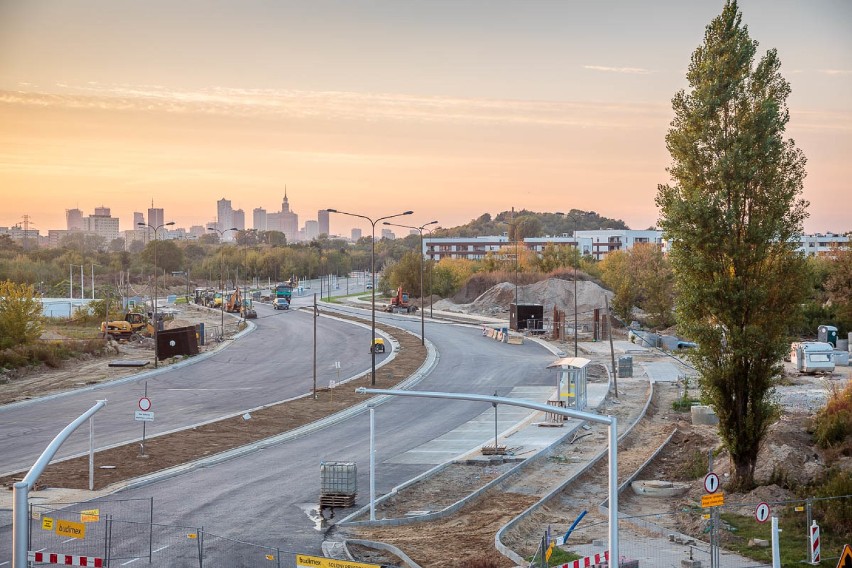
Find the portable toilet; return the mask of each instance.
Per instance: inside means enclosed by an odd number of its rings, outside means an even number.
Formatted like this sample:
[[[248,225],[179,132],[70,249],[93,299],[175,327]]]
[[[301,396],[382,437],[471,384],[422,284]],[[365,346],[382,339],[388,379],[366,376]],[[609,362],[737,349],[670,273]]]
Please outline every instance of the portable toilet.
[[[818,342],[829,343],[834,347],[838,346],[837,345],[837,335],[838,331],[837,327],[828,325],[820,325],[818,328]]]
[[[555,360],[546,368],[555,368],[559,369],[557,377],[557,400],[564,403],[564,407],[579,410],[585,410],[587,403],[587,366],[592,362],[588,359],[577,357],[568,357]]]

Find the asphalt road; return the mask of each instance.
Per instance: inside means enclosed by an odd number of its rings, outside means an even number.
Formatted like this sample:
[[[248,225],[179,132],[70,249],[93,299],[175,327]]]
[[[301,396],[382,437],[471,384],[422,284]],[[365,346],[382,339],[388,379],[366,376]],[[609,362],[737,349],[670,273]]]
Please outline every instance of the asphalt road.
[[[303,437],[237,458],[138,488],[119,492],[114,499],[155,497],[155,519],[157,523],[203,526],[204,530],[229,538],[271,546],[294,553],[320,554],[324,528],[317,515],[320,481],[320,463],[324,461],[355,462],[358,466],[359,507],[369,503],[369,413],[365,412]],[[554,356],[535,343],[513,347],[483,339],[478,329],[470,326],[445,325],[429,322],[427,335],[440,351],[440,359],[430,375],[416,386],[418,390],[504,395],[517,385],[551,385],[554,377],[544,369]],[[394,487],[433,467],[433,463],[414,463],[396,458],[409,450],[440,436],[477,416],[490,407],[482,403],[398,397],[391,399],[376,408],[377,471],[376,482],[377,497],[387,493]],[[419,325],[419,320],[409,319],[408,325]],[[160,552],[167,559],[168,549]]]
[[[207,358],[179,368],[145,372],[129,379],[0,408],[0,474],[29,468],[58,432],[100,399],[108,399],[108,405],[95,415],[95,446],[103,447],[142,438],[142,423],[133,419],[138,401],[145,391],[146,382],[156,420],[146,425],[148,436],[185,427],[309,392],[313,384],[313,318],[310,312],[295,309],[312,303],[312,297],[294,298],[292,310],[284,311],[257,304],[256,330]],[[318,384],[325,384],[338,375],[333,362],[341,362],[340,376],[345,379],[370,369],[370,328],[321,316],[317,320],[317,350]],[[59,458],[88,451],[89,429],[84,425],[63,445],[58,454]],[[387,356],[378,354],[377,361]]]

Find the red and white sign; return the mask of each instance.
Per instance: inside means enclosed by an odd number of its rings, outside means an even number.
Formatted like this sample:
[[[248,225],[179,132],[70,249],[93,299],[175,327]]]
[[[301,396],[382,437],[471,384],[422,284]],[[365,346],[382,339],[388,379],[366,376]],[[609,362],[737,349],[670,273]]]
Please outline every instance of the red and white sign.
[[[103,559],[98,557],[79,556],[50,553],[28,551],[28,561],[33,562],[64,565],[71,566],[86,566],[100,568],[104,566]]]
[[[763,523],[767,521],[770,515],[770,509],[769,505],[765,502],[760,502],[757,506],[755,510],[755,518],[758,522]]]
[[[585,568],[608,561],[609,557],[609,553],[607,550],[606,552],[593,555],[560,565],[556,568]]]
[[[719,479],[717,474],[710,472],[705,476],[704,481],[704,488],[707,493],[714,493],[718,490],[719,486]]]
[[[820,563],[820,530],[815,520],[814,520],[810,528],[809,535],[811,558],[811,564],[815,565]]]
[[[147,397],[143,397],[139,399],[138,406],[141,411],[148,411],[150,410],[152,405],[151,400]]]

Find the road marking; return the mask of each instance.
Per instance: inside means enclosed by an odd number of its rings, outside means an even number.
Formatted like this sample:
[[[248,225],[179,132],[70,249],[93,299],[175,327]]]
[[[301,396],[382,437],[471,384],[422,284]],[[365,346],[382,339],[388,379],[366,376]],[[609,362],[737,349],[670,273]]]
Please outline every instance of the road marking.
[[[184,392],[223,392],[240,391],[244,391],[257,390],[257,387],[241,387],[237,388],[175,388],[165,389],[169,391]]]
[[[129,565],[130,564],[139,560],[139,558],[135,558],[133,559],[128,561],[121,564],[121,566]]]
[[[62,541],[63,545],[65,543],[71,542],[76,540],[78,539],[71,538],[69,539],[64,540],[66,541]]]
[[[152,553],[155,553],[163,550],[169,547],[171,545],[166,545],[162,547],[154,550],[153,549]]]

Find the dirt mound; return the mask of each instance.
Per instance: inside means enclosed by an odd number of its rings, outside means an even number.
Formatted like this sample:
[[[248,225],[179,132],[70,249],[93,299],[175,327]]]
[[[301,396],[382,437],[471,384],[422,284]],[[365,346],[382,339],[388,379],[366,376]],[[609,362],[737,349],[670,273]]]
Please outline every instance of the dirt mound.
[[[522,304],[543,304],[545,317],[551,317],[554,306],[568,314],[573,314],[575,282],[556,278],[549,278],[534,283],[516,287],[513,283],[503,282],[490,287],[468,304],[457,304],[444,300],[435,304],[436,309],[484,315],[507,313],[515,299]],[[578,280],[576,284],[577,309],[581,319],[590,319],[594,308],[603,308],[605,295],[612,299],[612,293],[591,280]],[[460,294],[463,298],[469,291]]]

